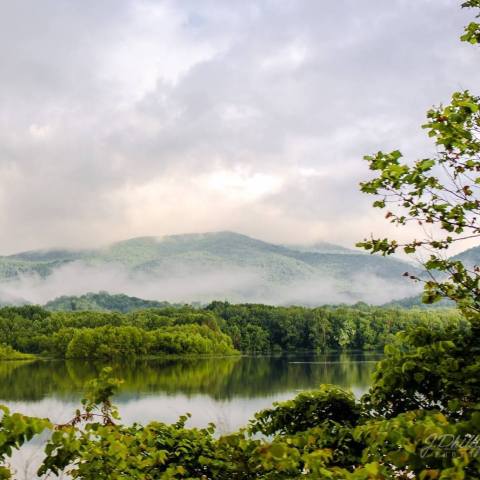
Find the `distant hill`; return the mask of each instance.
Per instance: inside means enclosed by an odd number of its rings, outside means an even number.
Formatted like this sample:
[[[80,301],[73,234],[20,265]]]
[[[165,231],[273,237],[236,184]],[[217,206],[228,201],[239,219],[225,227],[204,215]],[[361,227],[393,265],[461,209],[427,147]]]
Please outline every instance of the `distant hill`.
[[[421,293],[420,295],[411,296],[401,299],[393,300],[382,305],[387,307],[394,306],[409,308],[415,307],[426,308],[446,308],[455,306],[454,302],[446,299],[430,304],[423,304]],[[467,267],[471,268],[476,265],[480,265],[480,246],[471,248],[450,258],[462,261]]]
[[[56,311],[115,311],[123,313],[127,313],[132,311],[149,308],[161,308],[171,306],[169,302],[161,302],[141,299],[136,297],[132,297],[122,294],[118,294],[112,295],[106,292],[101,292],[97,293],[89,293],[79,296],[62,296],[46,303],[44,306],[47,310]]]
[[[418,272],[413,265],[397,259],[369,255],[362,252],[323,242],[305,247],[277,245],[232,232],[209,233],[135,238],[115,243],[107,247],[87,250],[72,250],[62,249],[24,252],[0,258],[0,299],[6,296],[18,298],[35,303],[42,303],[59,296],[83,295],[87,292],[103,290],[148,299],[175,302],[206,302],[216,298],[238,302],[262,302],[276,304],[298,303],[308,305],[364,302],[380,304],[392,299],[415,294],[415,287],[401,276],[405,271]]]
[[[455,306],[454,302],[446,299],[436,302],[432,304],[426,304],[422,302],[422,295],[417,295],[415,296],[408,297],[401,299],[393,300],[382,305],[384,307],[417,308],[431,309],[434,308],[451,308]]]
[[[477,246],[464,251],[452,257],[452,259],[457,259],[462,261],[466,265],[471,268],[475,265],[480,265],[480,246]]]
[[[46,303],[43,307],[48,310],[53,311],[103,311],[127,313],[138,310],[152,308],[163,308],[167,307],[180,308],[185,304],[174,304],[166,302],[147,300],[122,294],[110,294],[107,292],[102,292],[94,293],[90,292],[80,296],[62,296]],[[388,308],[420,308],[425,309],[446,308],[450,308],[454,307],[454,303],[448,300],[442,300],[431,305],[422,303],[420,294],[418,295],[388,302],[380,306]],[[354,305],[359,308],[367,305],[360,302]],[[190,306],[202,307],[201,303],[197,305],[194,304]]]
[[[312,244],[302,245],[285,245],[285,247],[299,251],[306,251],[319,253],[342,254],[365,254],[365,252],[348,248],[338,245],[327,242],[320,241]]]

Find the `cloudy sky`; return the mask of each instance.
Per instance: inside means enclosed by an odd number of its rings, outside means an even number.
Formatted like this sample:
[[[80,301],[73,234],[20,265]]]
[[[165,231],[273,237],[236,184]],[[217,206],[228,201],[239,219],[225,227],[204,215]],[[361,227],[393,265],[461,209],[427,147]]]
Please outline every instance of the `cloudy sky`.
[[[306,242],[322,239],[349,245],[373,232],[384,233],[387,227],[369,205],[372,200],[357,192],[357,183],[368,174],[361,156],[377,150],[399,148],[412,157],[434,150],[419,127],[429,106],[448,101],[451,91],[480,86],[478,50],[457,41],[472,12],[461,11],[457,0],[230,0],[41,0],[0,1],[0,253],[54,246],[90,246],[142,235],[232,230],[276,242]]]

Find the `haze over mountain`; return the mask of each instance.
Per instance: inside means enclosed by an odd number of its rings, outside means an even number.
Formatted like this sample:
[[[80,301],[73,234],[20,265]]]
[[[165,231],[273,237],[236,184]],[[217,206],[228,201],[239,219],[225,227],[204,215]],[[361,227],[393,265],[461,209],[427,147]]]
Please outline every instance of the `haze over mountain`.
[[[454,307],[455,303],[451,300],[443,299],[433,304],[424,304],[422,301],[422,294],[412,296],[401,299],[396,299],[385,304],[386,307],[395,306],[409,308],[413,307],[418,308],[437,308]],[[472,269],[476,266],[480,265],[480,246],[470,248],[461,253],[451,257],[452,259],[461,261],[468,269]]]
[[[118,242],[102,248],[87,250],[72,250],[60,249],[28,251],[0,258],[0,300],[4,303],[44,303],[63,295],[81,295],[89,292],[106,291],[112,293],[121,293],[151,300],[175,302],[206,302],[216,299],[224,299],[236,302],[261,302],[275,304],[299,304],[314,305],[363,301],[374,304],[380,304],[416,295],[421,287],[402,277],[403,272],[420,273],[415,265],[393,258],[367,255],[363,252],[324,242],[318,242],[310,246],[291,246],[277,245],[232,232],[215,232],[211,233],[176,235],[160,237],[140,237]],[[471,265],[480,263],[480,247],[474,247],[455,257]]]
[[[135,238],[115,243],[103,248],[88,250],[67,250],[63,249],[28,251],[0,258],[0,295],[3,302],[22,302],[44,303],[61,295],[80,295],[88,292],[104,290],[113,293],[123,293],[147,299],[177,302],[204,302],[214,299],[282,304],[290,303],[315,304],[364,301],[378,304],[415,293],[414,286],[401,276],[407,270],[413,271],[412,266],[400,260],[367,255],[361,252],[322,242],[308,247],[290,247],[272,244],[233,232],[209,233]]]

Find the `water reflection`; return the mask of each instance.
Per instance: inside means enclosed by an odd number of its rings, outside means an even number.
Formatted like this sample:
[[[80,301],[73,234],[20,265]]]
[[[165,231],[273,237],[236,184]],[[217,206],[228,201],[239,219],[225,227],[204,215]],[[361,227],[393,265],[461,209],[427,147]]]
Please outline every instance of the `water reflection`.
[[[293,355],[253,357],[220,357],[180,359],[139,359],[126,362],[111,363],[113,375],[123,378],[124,382],[115,398],[125,422],[157,420],[172,422],[186,412],[192,413],[191,425],[203,426],[212,421],[218,424],[222,431],[233,430],[246,423],[253,413],[270,405],[274,401],[293,397],[300,390],[314,388],[322,383],[335,384],[350,388],[358,395],[364,392],[370,384],[370,376],[379,354],[351,354],[344,353],[327,355]],[[96,376],[106,364],[84,361],[38,361],[34,362],[0,362],[0,402],[9,405],[12,409],[35,415],[46,416],[55,421],[65,421],[79,402],[85,382]]]
[[[311,388],[322,383],[332,383],[352,388],[364,389],[369,385],[371,372],[375,362],[381,357],[377,354],[353,354],[344,353],[327,355],[303,355],[248,357],[219,357],[176,359],[139,359],[126,362],[108,363],[113,369],[113,374],[124,379],[119,395],[121,399],[158,392],[191,395],[201,393],[217,399],[230,399],[234,397],[256,397],[288,390]],[[97,362],[70,361],[0,362],[0,401],[35,401],[49,396],[77,398],[86,381],[96,376],[106,364]]]
[[[233,431],[246,424],[255,412],[270,406],[273,402],[294,397],[299,390],[315,388],[322,383],[335,384],[350,388],[359,396],[368,388],[375,363],[381,356],[377,354],[341,354],[328,355],[302,355],[251,357],[220,357],[216,358],[135,360],[110,364],[114,370],[113,374],[125,380],[115,399],[124,423],[155,421],[173,422],[187,412],[191,413],[190,426],[205,426],[210,422],[216,423],[219,434]],[[33,362],[0,362],[0,403],[7,404],[12,410],[46,418],[59,423],[69,420],[78,406],[85,382],[96,376],[105,364],[81,361],[37,361]],[[36,438],[13,455],[12,463],[17,469],[15,478],[22,480],[37,478],[35,474],[43,456],[44,443],[41,438]]]

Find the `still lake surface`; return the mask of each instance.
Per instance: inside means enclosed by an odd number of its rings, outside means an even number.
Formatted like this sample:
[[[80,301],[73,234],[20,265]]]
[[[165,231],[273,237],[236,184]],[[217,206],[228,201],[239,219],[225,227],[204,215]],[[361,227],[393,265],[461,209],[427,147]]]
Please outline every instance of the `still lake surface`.
[[[342,353],[323,355],[301,355],[222,357],[171,359],[134,359],[128,362],[110,363],[115,377],[123,378],[124,382],[114,400],[118,406],[124,423],[145,422],[156,420],[172,423],[187,412],[193,414],[186,426],[202,427],[213,421],[216,425],[218,434],[227,433],[246,425],[255,412],[271,406],[273,402],[292,398],[301,391],[314,388],[325,382],[349,388],[359,397],[368,389],[375,364],[383,355],[374,353]],[[80,402],[85,382],[95,377],[107,363],[70,361],[0,362],[0,403],[8,406],[11,410],[40,417],[47,417],[55,423],[62,423],[71,419]],[[36,472],[42,460],[47,435],[35,438],[13,454],[11,462],[17,480],[37,479]],[[58,477],[47,477],[68,480],[67,476],[62,474]]]
[[[152,421],[174,422],[187,411],[193,415],[187,424],[193,426],[205,426],[210,422],[216,423],[219,433],[226,433],[245,425],[255,412],[270,406],[274,402],[294,397],[299,391],[315,388],[322,383],[335,384],[350,388],[358,397],[366,391],[371,382],[371,373],[382,354],[372,353],[339,353],[341,354],[221,357],[175,359],[139,359],[121,363],[111,363],[114,376],[122,378],[124,382],[114,400],[119,407],[122,419],[126,423]],[[38,361],[33,363],[21,362],[0,362],[0,402],[9,406],[12,410],[36,416],[47,417],[56,422],[69,420],[79,404],[85,382],[96,376],[104,364],[81,361]]]
[[[319,355],[306,354],[296,355],[223,357],[168,359],[134,359],[128,362],[110,363],[114,375],[125,380],[113,401],[118,405],[123,423],[144,422],[155,420],[172,423],[187,412],[193,415],[186,425],[202,427],[215,422],[219,434],[227,433],[246,425],[255,412],[271,406],[273,402],[292,398],[302,390],[312,389],[323,383],[335,384],[349,388],[358,396],[362,395],[371,383],[371,375],[376,363],[383,355],[376,353],[342,353]],[[8,406],[12,410],[35,416],[50,418],[53,422],[62,423],[70,420],[79,404],[85,382],[96,376],[105,364],[82,361],[52,361],[18,362],[0,362],[0,403]],[[13,455],[11,462],[16,471],[15,478],[19,480],[30,480],[38,478],[35,473],[43,457],[45,436],[33,440]],[[63,475],[54,478],[67,478]]]

